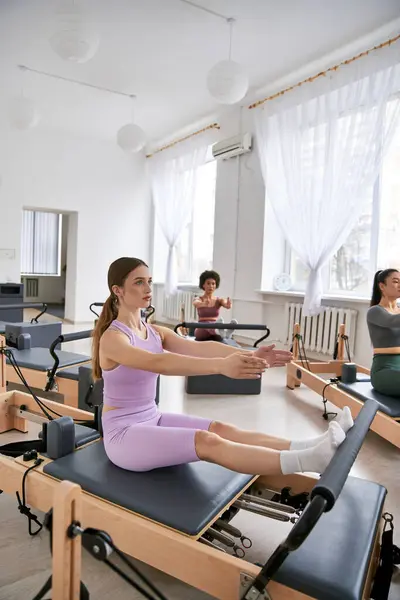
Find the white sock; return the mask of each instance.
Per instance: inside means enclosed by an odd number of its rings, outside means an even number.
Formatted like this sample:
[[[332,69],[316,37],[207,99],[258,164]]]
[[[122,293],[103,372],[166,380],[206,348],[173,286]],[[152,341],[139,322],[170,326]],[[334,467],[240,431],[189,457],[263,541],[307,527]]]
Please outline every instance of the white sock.
[[[281,451],[280,460],[282,473],[283,475],[301,472],[308,472],[323,473],[334,455],[337,449],[344,440],[346,436],[339,424],[334,421],[330,423],[327,435],[320,443],[313,447],[301,450],[295,450]]]
[[[317,445],[323,441],[327,438],[329,434],[329,430],[317,437],[299,440],[292,440],[290,446],[290,450],[301,450],[305,449],[310,448]],[[341,427],[346,435],[348,431],[354,424],[349,407],[345,406],[339,418],[335,422]]]
[[[351,427],[353,427],[354,423],[349,406],[345,406],[342,411],[342,412],[340,416],[337,420],[337,422],[341,427],[346,434]]]

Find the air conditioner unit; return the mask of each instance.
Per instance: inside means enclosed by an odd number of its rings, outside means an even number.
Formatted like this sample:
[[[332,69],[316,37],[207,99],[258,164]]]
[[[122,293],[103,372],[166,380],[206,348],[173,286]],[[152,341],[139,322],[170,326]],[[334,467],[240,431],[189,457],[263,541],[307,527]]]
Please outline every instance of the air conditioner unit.
[[[215,143],[212,147],[212,153],[214,158],[219,159],[226,159],[246,153],[251,151],[252,141],[252,137],[250,133],[246,133]]]

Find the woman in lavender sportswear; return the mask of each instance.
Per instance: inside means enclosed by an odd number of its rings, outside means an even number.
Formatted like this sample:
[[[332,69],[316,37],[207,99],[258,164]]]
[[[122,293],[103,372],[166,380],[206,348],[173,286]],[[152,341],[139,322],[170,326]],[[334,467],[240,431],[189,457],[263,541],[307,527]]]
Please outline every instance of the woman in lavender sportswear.
[[[182,376],[220,374],[233,378],[258,378],[265,368],[283,366],[292,359],[290,352],[277,350],[272,346],[261,347],[254,351],[246,351],[213,341],[199,343],[181,338],[168,328],[147,324],[141,320],[141,309],[148,307],[151,301],[151,278],[148,267],[142,260],[124,257],[112,262],[108,274],[109,297],[105,303],[93,336],[93,372],[95,378],[103,377],[104,383],[103,433],[106,453],[114,464],[126,470],[144,471],[202,460],[219,464],[234,471],[262,475],[310,471],[322,473],[352,425],[350,410],[344,410],[339,421],[330,423],[328,431],[313,439],[289,441],[254,431],[245,431],[229,424],[184,414],[161,413],[155,403],[157,375],[161,374]]]

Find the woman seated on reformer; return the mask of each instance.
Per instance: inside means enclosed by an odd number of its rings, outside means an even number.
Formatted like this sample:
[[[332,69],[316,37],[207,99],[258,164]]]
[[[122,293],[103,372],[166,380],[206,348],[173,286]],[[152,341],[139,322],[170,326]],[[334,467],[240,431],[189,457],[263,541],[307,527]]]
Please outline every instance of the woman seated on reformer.
[[[137,258],[120,258],[111,264],[108,274],[108,285],[110,292],[95,329],[93,343],[93,372],[95,378],[104,377],[104,405],[102,419],[105,450],[110,460],[120,468],[133,471],[144,471],[202,460],[218,464],[235,471],[248,474],[274,474],[310,471],[322,474],[353,423],[348,409],[343,412],[339,421],[330,423],[328,431],[313,439],[289,441],[254,431],[246,431],[229,424],[190,415],[160,412],[155,402],[157,375],[162,374],[183,376],[217,374],[239,379],[255,379],[269,367],[283,366],[293,358],[290,352],[277,350],[272,346],[263,346],[254,351],[244,351],[212,341],[196,344],[176,334],[171,329],[142,322],[140,311],[150,304],[152,282],[147,265]]]
[[[199,276],[199,288],[203,290],[204,294],[200,297],[196,297],[192,303],[197,310],[199,322],[217,322],[219,318],[220,308],[222,307],[229,310],[232,306],[231,298],[214,297],[215,290],[220,286],[220,276],[215,270],[206,270]],[[197,341],[214,341],[223,342],[223,337],[219,332],[224,330],[208,329],[201,329],[197,328],[194,333]],[[231,337],[233,330],[227,330],[225,337]],[[237,320],[231,320],[231,323],[237,324]]]
[[[389,269],[377,271],[374,278],[373,289],[370,307],[367,313],[367,323],[374,353],[371,371],[371,385],[376,391],[389,396],[400,397],[400,309],[396,301],[400,298],[400,272],[396,269]]]

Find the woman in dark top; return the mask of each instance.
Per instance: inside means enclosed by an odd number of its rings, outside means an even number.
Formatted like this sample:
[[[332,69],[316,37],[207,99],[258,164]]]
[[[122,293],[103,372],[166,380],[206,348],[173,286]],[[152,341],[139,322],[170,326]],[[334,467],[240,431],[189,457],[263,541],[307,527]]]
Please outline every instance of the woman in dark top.
[[[376,391],[389,396],[400,397],[400,309],[396,301],[400,298],[400,272],[396,269],[386,269],[376,273],[374,279],[373,290],[371,302],[367,315],[367,322],[370,336],[374,351],[374,355],[371,370],[371,384]]]
[[[214,292],[220,286],[220,276],[216,271],[208,270],[201,273],[199,280],[199,288],[204,290],[204,294],[200,297],[195,298],[193,304],[197,310],[199,322],[214,322],[218,321],[220,309],[222,307],[228,309],[232,308],[232,303],[229,297],[226,299],[214,296]],[[211,340],[216,341],[222,341],[222,337],[217,330],[211,328],[209,329],[195,329],[195,336],[196,340],[201,341]],[[234,319],[232,322],[237,323]]]

